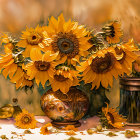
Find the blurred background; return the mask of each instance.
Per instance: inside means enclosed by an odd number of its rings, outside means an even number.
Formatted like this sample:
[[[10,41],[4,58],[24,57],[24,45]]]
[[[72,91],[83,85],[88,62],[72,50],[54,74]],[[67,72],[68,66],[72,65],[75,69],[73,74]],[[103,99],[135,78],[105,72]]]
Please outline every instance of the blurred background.
[[[140,4],[140,0],[0,0],[0,32],[12,32],[17,35],[26,28],[26,25],[30,27],[35,27],[39,23],[43,25],[47,25],[47,19],[51,16],[57,17],[62,11],[66,20],[70,18],[79,22],[79,24],[85,24],[88,28],[93,29],[97,29],[105,23],[110,20],[118,20],[122,23],[122,27],[124,31],[124,41],[126,41],[130,38],[134,38],[135,42],[140,42]],[[31,112],[35,113],[35,115],[39,115],[43,114],[40,108],[40,96],[38,92],[36,86],[33,90],[33,93],[29,92],[26,94],[24,90],[18,91],[15,90],[15,85],[10,83],[9,81],[4,79],[3,76],[0,76],[0,106],[7,103],[12,103],[12,98],[17,98],[19,103],[22,108],[26,108]],[[111,100],[110,107],[117,107],[119,104],[119,82],[115,80],[113,88],[110,91],[106,93],[107,97]]]

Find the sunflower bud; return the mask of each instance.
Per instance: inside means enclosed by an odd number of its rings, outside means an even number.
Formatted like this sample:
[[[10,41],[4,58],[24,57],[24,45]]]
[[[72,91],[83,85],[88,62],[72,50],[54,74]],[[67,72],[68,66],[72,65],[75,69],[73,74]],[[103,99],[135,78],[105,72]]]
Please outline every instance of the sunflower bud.
[[[94,130],[92,129],[88,129],[87,132],[90,136],[91,135],[94,133]]]
[[[96,129],[98,132],[102,132],[103,130],[102,129],[102,125],[97,125]]]
[[[110,137],[117,136],[115,133],[111,132],[110,132],[106,135]]]

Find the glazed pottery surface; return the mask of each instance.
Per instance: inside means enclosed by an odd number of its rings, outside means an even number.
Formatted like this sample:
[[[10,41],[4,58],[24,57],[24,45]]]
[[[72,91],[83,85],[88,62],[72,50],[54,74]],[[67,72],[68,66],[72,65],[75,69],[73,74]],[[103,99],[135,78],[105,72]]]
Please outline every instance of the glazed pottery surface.
[[[80,90],[79,90],[74,87],[72,87],[67,94],[64,94],[60,91],[53,92],[52,89],[51,89],[44,94],[41,99],[41,105],[42,109],[49,118],[52,119],[55,124],[59,123],[60,125],[69,124],[78,124],[78,120],[80,120],[86,113],[88,109],[89,103],[87,96]]]

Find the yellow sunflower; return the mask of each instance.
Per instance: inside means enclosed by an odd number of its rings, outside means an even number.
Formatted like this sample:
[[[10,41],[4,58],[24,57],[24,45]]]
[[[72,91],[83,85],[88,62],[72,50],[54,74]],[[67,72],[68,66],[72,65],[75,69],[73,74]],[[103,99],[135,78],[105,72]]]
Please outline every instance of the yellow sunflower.
[[[29,80],[29,76],[27,76],[26,72],[20,67],[18,67],[17,70],[14,75],[11,79],[11,82],[16,84],[16,89],[25,87],[25,86],[29,87],[33,86],[33,81],[31,80]]]
[[[14,48],[14,45],[12,44],[12,40],[7,34],[3,33],[3,36],[0,37],[1,43],[4,43],[4,50],[6,54],[11,53],[13,48]]]
[[[17,44],[17,46],[25,48],[25,52],[24,50],[23,54],[25,57],[29,57],[30,55],[31,48],[41,48],[43,51],[45,43],[46,43],[50,40],[47,38],[48,39],[44,39],[43,34],[42,35],[44,28],[45,27],[41,27],[37,26],[35,29],[31,28],[26,28],[26,31],[21,32],[23,33],[21,39]]]
[[[23,129],[30,129],[28,128],[32,129],[36,128],[36,125],[37,121],[35,119],[34,115],[31,113],[30,113],[24,109],[23,108],[22,112],[17,115],[15,119],[16,122],[15,123],[16,126]]]
[[[57,69],[54,75],[54,78],[50,78],[50,83],[53,91],[55,91],[59,90],[65,94],[70,90],[68,89],[72,86],[75,86],[79,84],[79,80],[78,80],[77,76],[79,76],[78,71],[70,69],[70,68],[66,66],[62,66],[58,69]]]
[[[52,41],[48,44],[48,43],[45,45],[49,45],[52,51],[55,52],[59,51],[58,59],[60,60],[62,57],[62,63],[68,60],[68,63],[74,63],[79,60],[79,56],[81,55],[85,55],[86,51],[93,46],[87,41],[91,38],[89,37],[85,37],[88,36],[89,31],[87,31],[85,27],[82,25],[78,25],[78,22],[76,22],[69,20],[66,23],[62,13],[58,18],[58,20],[57,20],[53,17],[51,17],[49,21],[49,25],[47,26],[45,32],[44,30],[43,34],[46,39],[50,37]]]
[[[31,80],[35,78],[35,80],[38,86],[39,86],[40,81],[42,85],[44,87],[47,80],[50,80],[48,79],[53,78],[55,70],[56,63],[54,61],[56,58],[58,54],[59,53],[52,54],[51,51],[47,51],[46,53],[42,54],[40,50],[41,49],[36,48],[32,48],[34,49],[31,49],[30,57],[32,61],[33,62],[28,63],[25,67],[24,69],[27,70],[27,75],[29,76],[29,80]]]
[[[107,41],[110,45],[112,43],[116,43],[120,42],[120,38],[121,38],[123,34],[121,30],[121,24],[117,21],[113,21],[112,23],[108,24],[104,27],[102,28],[105,33],[105,37]]]
[[[99,88],[100,84],[101,83],[103,87],[107,88],[109,84],[112,88],[113,78],[117,79],[119,74],[120,74],[121,66],[119,62],[116,59],[114,55],[114,50],[111,46],[110,48],[107,48],[100,50],[94,54],[91,55],[85,62],[81,62],[81,66],[77,66],[78,71],[83,72],[82,76],[85,83],[91,83],[92,81],[92,90],[96,85],[96,89]]]
[[[14,47],[15,46],[11,43],[8,43],[4,45],[4,52],[7,54],[12,53],[12,51]]]
[[[45,124],[42,128],[41,126],[40,133],[40,134],[47,135],[53,133],[49,131],[48,127],[52,127],[52,124],[50,123]]]
[[[14,63],[14,59],[12,55],[13,54],[8,53],[10,54],[6,54],[1,57],[0,58],[0,71],[1,69],[2,73],[6,79],[7,78],[8,74],[11,79],[12,77],[17,70],[17,66],[18,68],[17,64]]]
[[[121,74],[124,75],[125,72],[127,75],[130,75],[132,71],[132,62],[134,62],[138,57],[134,52],[134,51],[138,51],[138,49],[139,48],[135,47],[133,40],[130,40],[128,43],[118,46],[113,47],[115,48],[116,57],[119,63],[121,64],[122,68]]]
[[[108,105],[108,103],[106,108],[102,108],[102,112],[103,112],[107,120],[108,125],[112,126],[114,128],[118,128],[119,129],[123,127],[125,122],[126,122],[126,118],[125,120],[121,115],[119,115],[117,111],[116,113],[116,110],[112,108],[109,108]]]
[[[7,52],[9,53],[2,55],[2,57],[0,57],[0,69],[5,78],[7,78],[8,75],[9,77],[10,78],[12,83],[16,83],[16,88],[17,90],[20,86],[21,88],[26,86],[31,87],[33,85],[33,81],[31,80],[29,80],[29,78],[25,72],[25,70],[24,72],[21,66],[23,62],[22,62],[24,58],[23,58],[21,54],[15,55],[12,53],[12,49],[8,49],[11,50]]]
[[[10,43],[11,39],[7,34],[3,33],[2,34],[0,38],[1,45],[3,43],[8,44],[6,43]]]

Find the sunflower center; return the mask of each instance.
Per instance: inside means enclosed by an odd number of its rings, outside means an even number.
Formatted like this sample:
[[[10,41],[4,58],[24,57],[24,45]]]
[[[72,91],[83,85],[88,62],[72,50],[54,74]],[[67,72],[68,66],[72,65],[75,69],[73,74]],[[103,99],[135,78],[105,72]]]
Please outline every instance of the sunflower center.
[[[34,63],[36,68],[40,71],[47,71],[50,67],[50,63],[49,62],[41,61],[35,61],[35,63]]]
[[[21,118],[22,122],[22,123],[27,124],[31,122],[31,117],[27,115],[26,115]]]
[[[60,51],[61,58],[62,57],[65,55],[69,56],[68,57],[68,58],[72,58],[76,56],[79,52],[79,42],[77,38],[72,32],[65,33],[59,32],[61,33],[58,33],[54,39],[54,42],[53,40],[52,45],[53,49],[55,52]]]
[[[111,26],[111,35],[110,33],[111,37],[113,37],[115,36],[115,31],[113,26]]]
[[[114,117],[109,111],[107,114],[109,117],[112,124],[114,124],[115,120],[114,121]]]
[[[91,65],[90,65],[92,70],[97,73],[106,73],[107,72],[114,66],[115,62],[115,58],[113,54],[112,53],[108,53],[104,55],[106,56],[103,58],[102,56],[101,58],[97,57],[94,59],[92,61]]]
[[[33,37],[32,35],[32,40],[35,40],[36,38],[35,34]]]
[[[72,52],[74,48],[74,45],[72,41],[66,38],[61,38],[60,40],[59,38],[57,45],[58,43],[58,46],[59,50],[63,53],[68,54]]]
[[[31,33],[31,35],[27,38],[27,42],[32,45],[39,45],[37,44],[41,42],[43,38],[41,34],[37,33]]]
[[[66,78],[62,75],[54,75],[55,80],[60,81],[58,82],[63,82],[67,80],[69,78]]]
[[[117,56],[116,57],[118,61],[122,64],[124,62],[126,55],[126,54],[121,47],[120,50],[117,46],[115,49],[115,51]]]

